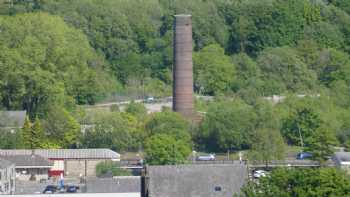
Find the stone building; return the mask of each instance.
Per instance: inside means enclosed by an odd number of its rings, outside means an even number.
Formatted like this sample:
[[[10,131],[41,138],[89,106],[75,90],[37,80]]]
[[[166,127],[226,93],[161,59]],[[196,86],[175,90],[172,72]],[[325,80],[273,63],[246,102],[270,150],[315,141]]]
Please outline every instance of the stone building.
[[[0,158],[2,158],[11,162],[15,164],[16,174],[16,176],[17,180],[24,181],[36,181],[45,180],[49,178],[48,173],[49,175],[49,171],[53,166],[53,162],[50,161],[40,156],[36,155],[8,155],[6,156],[0,156]]]
[[[2,149],[0,152],[0,156],[29,155],[35,154],[40,156],[54,163],[53,164],[48,173],[49,176],[59,176],[62,174],[66,176],[76,177],[83,176],[96,176],[96,171],[95,169],[97,164],[104,161],[120,161],[120,154],[108,149],[47,149],[25,150],[6,150]]]
[[[5,195],[14,194],[15,190],[15,165],[9,161],[2,159],[0,159],[0,195]]]
[[[145,174],[142,178],[142,197],[190,197],[231,197],[235,194],[239,194],[241,188],[246,182],[248,178],[248,173],[246,164],[210,164],[162,166],[147,166],[146,169]]]

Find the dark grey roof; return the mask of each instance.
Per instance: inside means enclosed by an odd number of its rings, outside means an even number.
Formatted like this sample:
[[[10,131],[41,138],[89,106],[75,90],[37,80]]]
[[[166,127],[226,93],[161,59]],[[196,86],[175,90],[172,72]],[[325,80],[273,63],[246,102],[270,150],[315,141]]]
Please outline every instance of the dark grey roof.
[[[35,149],[33,154],[49,159],[120,159],[120,155],[117,153],[109,149]],[[3,155],[30,155],[33,153],[32,150],[26,149],[9,150],[5,149],[0,149],[0,156]]]
[[[343,162],[350,162],[350,152],[336,152],[334,155],[334,156],[338,161]]]
[[[40,156],[36,155],[10,155],[12,156],[6,155],[8,156],[0,156],[0,158],[1,158],[5,159],[13,163],[15,163],[17,169],[18,168],[50,168],[53,166],[53,162],[49,161],[46,159]]]
[[[0,111],[0,127],[22,127],[24,124],[25,119],[26,115],[26,111]]]
[[[247,169],[246,165],[240,164],[219,164],[209,165],[203,164],[205,165],[190,165],[168,166],[151,166],[147,167],[147,175],[149,178],[149,197],[189,197],[187,196],[196,197],[202,197],[206,196],[211,197],[213,196],[218,197],[231,197],[235,194],[240,193],[240,189],[245,183],[248,177],[247,174]]]
[[[0,169],[3,169],[8,167],[15,164],[13,164],[13,163],[4,159],[0,158]]]
[[[104,178],[92,178],[87,180],[87,188],[86,188],[88,193],[133,193],[140,192],[141,188],[141,178],[137,176],[133,176],[135,177],[124,177]]]

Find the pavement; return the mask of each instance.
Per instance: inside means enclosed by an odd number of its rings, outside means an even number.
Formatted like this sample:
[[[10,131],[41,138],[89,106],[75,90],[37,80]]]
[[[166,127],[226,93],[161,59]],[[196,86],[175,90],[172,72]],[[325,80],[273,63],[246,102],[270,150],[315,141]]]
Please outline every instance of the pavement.
[[[107,197],[139,197],[142,195],[139,193],[105,193],[102,195],[99,193],[77,193],[79,194],[49,194],[31,195],[16,195],[16,197],[51,197],[55,196],[64,197],[72,197],[72,195],[74,195],[74,197],[102,197],[100,196]],[[13,196],[11,195],[1,195],[4,196]]]

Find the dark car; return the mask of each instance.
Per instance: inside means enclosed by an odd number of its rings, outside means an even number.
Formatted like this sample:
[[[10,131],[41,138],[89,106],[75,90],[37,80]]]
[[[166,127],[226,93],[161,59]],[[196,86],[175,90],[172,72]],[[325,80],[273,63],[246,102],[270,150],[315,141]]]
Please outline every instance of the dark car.
[[[302,153],[298,153],[297,158],[299,160],[310,159],[314,156],[310,153],[306,152],[300,152]]]
[[[47,193],[55,193],[57,190],[58,189],[57,186],[53,185],[50,185],[46,186],[46,187],[43,192],[44,194]]]
[[[68,193],[76,193],[79,188],[77,186],[71,185],[69,186],[67,186],[66,191]]]

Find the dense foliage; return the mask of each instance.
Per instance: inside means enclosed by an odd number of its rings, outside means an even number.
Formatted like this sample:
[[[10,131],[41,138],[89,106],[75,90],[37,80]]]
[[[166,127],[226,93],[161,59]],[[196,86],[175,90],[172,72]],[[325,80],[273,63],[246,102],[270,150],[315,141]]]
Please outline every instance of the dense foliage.
[[[157,134],[146,140],[145,144],[146,162],[151,165],[181,164],[186,162],[191,152],[190,148],[186,142],[182,140],[176,140],[176,138],[170,135],[162,134]]]
[[[342,171],[334,168],[325,168],[313,169],[309,168],[305,169],[289,169],[281,168],[273,171],[269,176],[259,179],[259,183],[250,182],[243,189],[244,196],[249,197],[279,197],[306,196],[310,197],[323,196],[348,196],[350,193],[349,185],[350,187],[350,179],[348,175]]]
[[[321,162],[331,154],[333,145],[350,145],[350,80],[350,5],[347,0],[295,0],[291,1],[275,0],[147,0],[0,0],[0,110],[27,110],[29,114],[28,124],[19,132],[2,131],[0,144],[1,148],[38,147],[62,147],[111,148],[118,151],[147,150],[149,158],[155,158],[150,151],[155,148],[164,160],[150,163],[174,163],[174,156],[181,164],[191,148],[215,152],[225,152],[229,150],[251,149],[251,155],[264,154],[272,157],[254,158],[258,160],[280,159],[282,153],[273,150],[282,150],[282,138],[287,144],[300,146],[313,153]],[[173,15],[177,13],[193,14],[194,82],[195,93],[216,96],[213,102],[196,104],[204,111],[203,121],[198,127],[191,125],[178,114],[167,111],[149,115],[143,105],[133,102],[124,108],[113,106],[110,111],[85,110],[79,105],[94,104],[110,96],[143,97],[148,95],[160,97],[171,95],[172,70]],[[272,95],[282,95],[277,102]]]
[[[130,176],[131,174],[130,172],[124,169],[120,168],[120,164],[116,162],[110,161],[107,161],[99,163],[96,166],[96,174],[98,177],[109,176]]]
[[[87,37],[90,44],[99,55],[109,63],[108,68],[119,82],[129,89],[135,90],[141,95],[146,92],[158,95],[170,94],[169,87],[171,81],[172,53],[172,34],[173,13],[188,13],[193,15],[193,32],[195,55],[195,86],[197,92],[210,95],[234,93],[266,95],[279,94],[287,92],[303,93],[317,91],[321,88],[328,88],[333,81],[346,80],[346,72],[349,60],[348,56],[350,39],[349,4],[344,0],[331,1],[323,0],[316,1],[306,0],[286,1],[274,0],[212,1],[194,0],[189,2],[185,0],[169,1],[170,0],[130,1],[88,0],[84,1],[56,0],[28,1],[11,0],[12,3],[0,2],[1,7],[0,12],[6,15],[19,15],[24,12],[36,12],[41,11],[60,16],[73,27],[82,31]],[[77,100],[83,103],[92,100],[84,97],[85,93]],[[235,58],[231,59],[232,54]]]

